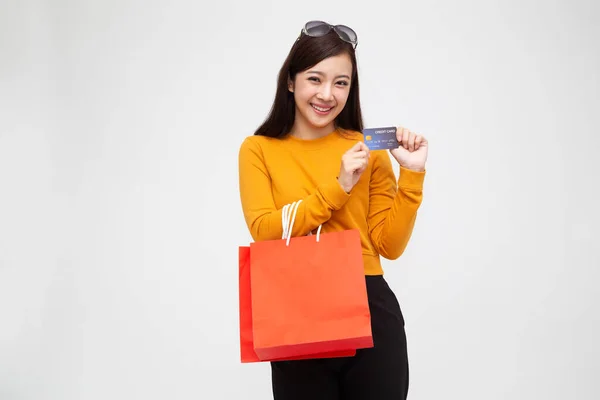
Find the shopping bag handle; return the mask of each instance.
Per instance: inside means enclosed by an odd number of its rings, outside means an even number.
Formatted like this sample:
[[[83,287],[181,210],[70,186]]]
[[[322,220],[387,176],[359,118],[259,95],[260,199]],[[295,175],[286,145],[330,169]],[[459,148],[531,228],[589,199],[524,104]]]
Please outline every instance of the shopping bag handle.
[[[298,200],[298,201],[288,204],[283,207],[282,214],[282,224],[283,230],[282,239],[287,239],[286,246],[288,246],[291,238],[293,225],[295,220],[297,209],[302,200]],[[321,227],[322,229],[322,223],[318,228],[316,236],[316,241],[319,242]]]

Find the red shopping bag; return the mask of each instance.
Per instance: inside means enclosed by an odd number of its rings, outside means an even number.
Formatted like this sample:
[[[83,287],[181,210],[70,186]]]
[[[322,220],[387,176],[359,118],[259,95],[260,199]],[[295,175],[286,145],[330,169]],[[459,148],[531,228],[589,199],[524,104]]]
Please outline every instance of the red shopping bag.
[[[315,354],[308,354],[295,357],[287,357],[269,360],[261,360],[256,353],[254,349],[252,314],[252,305],[250,271],[250,246],[241,246],[239,249],[239,315],[240,337],[240,355],[242,363],[283,360],[315,358],[340,357],[353,356],[357,352],[353,349],[335,352]]]
[[[253,348],[256,355],[261,360],[285,358],[344,351],[373,347],[373,343],[359,230],[348,230],[293,238],[250,243],[250,269]]]

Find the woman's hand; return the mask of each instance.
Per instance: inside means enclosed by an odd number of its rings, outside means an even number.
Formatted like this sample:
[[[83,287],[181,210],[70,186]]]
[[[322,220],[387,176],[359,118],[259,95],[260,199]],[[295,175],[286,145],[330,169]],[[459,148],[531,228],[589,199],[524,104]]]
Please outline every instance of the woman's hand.
[[[402,167],[421,172],[425,170],[425,164],[427,160],[428,148],[428,141],[422,136],[410,131],[406,128],[398,127],[396,133],[397,139],[400,144],[398,148],[390,150],[391,154]]]
[[[341,164],[338,179],[340,184],[346,193],[349,193],[356,184],[362,174],[367,169],[369,158],[369,149],[364,143],[359,141],[342,156]]]

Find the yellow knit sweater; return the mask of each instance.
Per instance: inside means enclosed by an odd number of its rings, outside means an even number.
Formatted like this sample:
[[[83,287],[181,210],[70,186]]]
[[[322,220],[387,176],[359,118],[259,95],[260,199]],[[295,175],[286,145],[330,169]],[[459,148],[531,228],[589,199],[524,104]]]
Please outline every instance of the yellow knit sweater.
[[[322,224],[321,233],[352,229],[360,230],[365,275],[383,275],[380,256],[391,260],[396,259],[403,253],[411,236],[417,212],[422,200],[422,192],[425,172],[418,172],[401,167],[398,182],[394,173],[388,151],[371,151],[368,167],[350,193],[346,193],[337,181],[342,155],[363,137],[361,133],[344,131],[339,129],[326,136],[315,140],[303,140],[289,135],[282,139],[259,136],[249,136],[242,143],[239,153],[239,182],[242,207],[246,222],[254,241],[282,239],[282,209],[284,205],[300,200],[291,236],[302,236],[314,231]]]

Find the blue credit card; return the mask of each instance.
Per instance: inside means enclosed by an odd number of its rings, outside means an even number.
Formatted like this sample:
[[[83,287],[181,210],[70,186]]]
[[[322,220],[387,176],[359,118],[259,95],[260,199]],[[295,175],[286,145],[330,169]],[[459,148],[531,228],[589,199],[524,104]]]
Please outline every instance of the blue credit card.
[[[363,130],[364,142],[370,150],[378,150],[393,149],[398,148],[400,144],[397,139],[396,134],[397,130],[396,127],[383,127],[381,128],[368,128]]]

